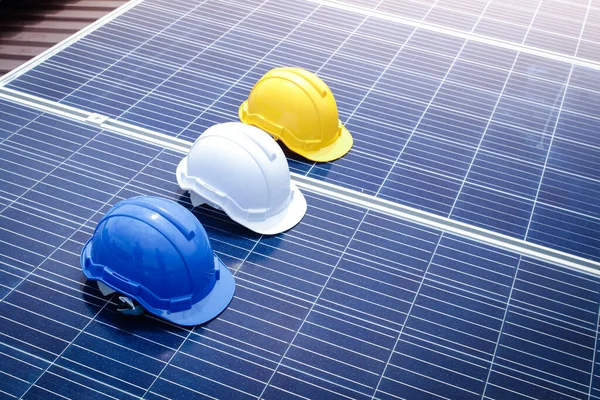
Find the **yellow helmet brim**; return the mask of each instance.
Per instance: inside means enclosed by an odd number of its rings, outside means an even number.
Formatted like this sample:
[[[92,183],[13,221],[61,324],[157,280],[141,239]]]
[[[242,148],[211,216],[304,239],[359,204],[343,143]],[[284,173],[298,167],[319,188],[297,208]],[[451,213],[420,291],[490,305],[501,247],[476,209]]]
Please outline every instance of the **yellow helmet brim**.
[[[323,148],[310,152],[303,150],[297,153],[311,161],[320,162],[328,162],[340,158],[350,151],[353,145],[353,137],[344,125],[341,128],[341,134],[337,140],[331,144]],[[339,125],[342,125],[341,120]]]

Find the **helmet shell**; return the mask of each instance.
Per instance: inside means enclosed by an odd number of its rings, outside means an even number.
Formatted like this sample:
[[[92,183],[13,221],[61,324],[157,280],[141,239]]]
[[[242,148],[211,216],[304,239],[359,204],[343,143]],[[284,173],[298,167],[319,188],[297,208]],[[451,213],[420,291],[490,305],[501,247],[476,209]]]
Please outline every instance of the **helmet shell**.
[[[138,196],[119,202],[107,212],[97,225],[93,235],[85,245],[81,255],[81,266],[88,279],[100,281],[114,290],[136,300],[148,311],[173,322],[184,325],[197,325],[213,318],[224,310],[233,297],[235,286],[231,273],[214,254],[207,235],[202,225],[192,213],[179,204],[167,199],[151,196]]]
[[[182,159],[176,171],[178,183],[182,189],[190,191],[193,206],[205,203],[215,208],[223,210],[230,218],[250,229],[263,234],[276,234],[291,228],[301,220],[306,211],[306,202],[302,194],[291,179],[286,157],[277,143],[266,133],[259,128],[238,122],[228,122],[211,126],[196,140],[187,156]]]
[[[337,104],[329,87],[317,75],[301,68],[283,67],[270,70],[255,84],[247,99],[239,108],[239,117],[242,122],[255,126],[271,134],[275,139],[280,140],[292,151],[314,161],[331,161],[341,157],[349,151],[353,143],[352,137],[339,119]]]

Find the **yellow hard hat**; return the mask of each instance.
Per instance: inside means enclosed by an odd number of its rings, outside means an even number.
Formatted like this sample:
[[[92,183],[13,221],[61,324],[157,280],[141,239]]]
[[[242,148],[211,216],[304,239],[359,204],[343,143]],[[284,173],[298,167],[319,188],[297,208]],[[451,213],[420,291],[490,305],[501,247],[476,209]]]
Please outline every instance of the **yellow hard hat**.
[[[349,151],[353,144],[352,136],[339,120],[337,105],[330,89],[321,79],[314,74],[301,68],[289,67],[271,69],[257,82],[251,91],[248,98],[239,108],[239,115],[241,122],[258,127],[286,145],[292,151],[312,161],[324,162],[334,160],[343,156]]]

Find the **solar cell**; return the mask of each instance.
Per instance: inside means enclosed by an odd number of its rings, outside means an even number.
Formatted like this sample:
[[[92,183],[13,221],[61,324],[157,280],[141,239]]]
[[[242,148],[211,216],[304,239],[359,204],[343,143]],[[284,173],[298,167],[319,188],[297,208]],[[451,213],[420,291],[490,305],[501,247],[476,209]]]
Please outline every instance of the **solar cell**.
[[[24,167],[3,166],[5,177],[21,176],[20,192],[0,212],[2,223],[2,300],[0,304],[0,351],[5,379],[0,381],[0,391],[10,397],[80,396],[130,398],[224,398],[382,398],[441,396],[452,398],[501,398],[511,394],[585,397],[595,386],[594,374],[600,282],[598,278],[542,262],[305,191],[309,209],[302,223],[290,231],[276,236],[259,236],[231,222],[224,214],[204,206],[193,210],[208,232],[215,251],[234,272],[238,290],[229,308],[211,323],[192,329],[175,326],[150,316],[132,318],[118,314],[115,303],[102,296],[96,287],[85,280],[79,266],[79,252],[103,214],[120,199],[146,194],[162,195],[190,208],[188,197],[177,186],[172,174],[182,154],[126,138],[76,122],[1,101],[2,129],[7,135],[1,146],[7,161]]]

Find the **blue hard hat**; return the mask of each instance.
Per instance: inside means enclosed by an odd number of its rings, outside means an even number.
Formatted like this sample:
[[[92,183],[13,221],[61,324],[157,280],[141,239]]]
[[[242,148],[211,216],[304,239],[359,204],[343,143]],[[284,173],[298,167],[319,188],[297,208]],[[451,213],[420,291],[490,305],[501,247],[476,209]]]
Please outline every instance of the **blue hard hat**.
[[[164,198],[149,196],[138,196],[121,201],[108,211],[98,224],[93,235],[84,246],[80,259],[82,270],[88,279],[99,281],[112,289],[137,301],[149,312],[177,324],[189,326],[201,324],[214,318],[226,308],[232,299],[235,289],[234,279],[230,271],[213,252],[205,230],[196,217],[180,204]]]

